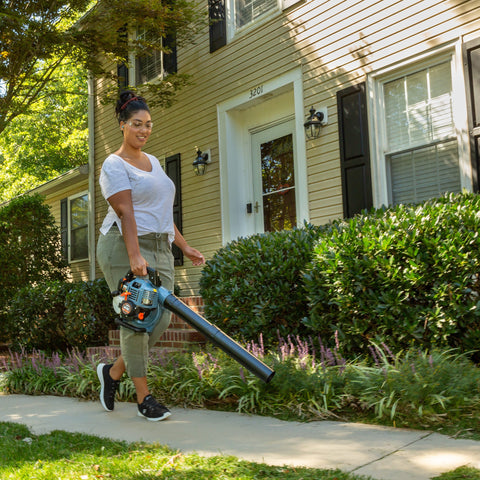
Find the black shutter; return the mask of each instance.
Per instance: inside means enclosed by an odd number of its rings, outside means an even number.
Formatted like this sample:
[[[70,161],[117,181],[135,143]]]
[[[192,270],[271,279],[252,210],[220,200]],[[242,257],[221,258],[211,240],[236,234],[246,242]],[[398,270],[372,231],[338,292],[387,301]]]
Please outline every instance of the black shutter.
[[[225,0],[208,0],[209,14],[209,19],[210,23],[209,27],[210,47],[210,53],[212,53],[225,45],[226,45],[226,23]]]
[[[479,177],[478,179],[480,164],[480,39],[476,39],[465,44],[463,50],[467,99],[467,106],[468,124],[470,136],[470,146],[472,170],[472,180],[474,192],[480,192]]]
[[[177,57],[176,36],[172,34],[171,36],[167,34],[163,41],[163,45],[169,49],[171,53],[163,53],[163,68],[165,75],[171,74],[177,72]]]
[[[182,209],[181,186],[181,167],[180,154],[176,154],[165,159],[165,169],[166,173],[174,183],[176,188],[173,210],[173,215],[175,224],[180,232],[182,234]],[[174,261],[175,266],[183,266],[183,253],[176,245],[172,245],[172,252],[174,256],[175,262]]]
[[[129,84],[129,71],[128,67],[124,64],[123,63],[117,65],[117,81],[119,90],[123,90],[128,88]]]
[[[366,102],[365,83],[361,83],[337,92],[337,104],[339,128],[340,155],[344,217],[349,218],[365,209],[369,209],[373,206],[368,131]]]
[[[61,249],[62,257],[64,261],[68,262],[68,198],[63,198],[60,203],[60,220],[61,242]]]
[[[117,65],[117,82],[119,90],[123,90],[128,88],[129,84],[129,69],[125,63],[121,63]],[[118,44],[124,57],[124,58],[128,58],[128,30],[126,24],[118,30]]]

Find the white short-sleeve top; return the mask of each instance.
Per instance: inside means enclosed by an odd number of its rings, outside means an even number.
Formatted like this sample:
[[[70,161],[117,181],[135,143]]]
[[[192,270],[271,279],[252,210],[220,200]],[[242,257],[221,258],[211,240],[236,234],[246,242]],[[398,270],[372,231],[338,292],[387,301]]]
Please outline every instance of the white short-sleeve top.
[[[99,181],[103,197],[107,200],[116,193],[126,190],[131,190],[132,200],[138,236],[150,233],[167,233],[171,244],[175,237],[173,215],[173,208],[175,193],[175,186],[173,182],[166,174],[155,156],[146,154],[151,164],[151,171],[149,172],[139,169],[127,162],[117,155],[112,154],[107,157],[102,166]],[[100,230],[105,235],[116,221],[121,232],[121,221],[110,204]]]

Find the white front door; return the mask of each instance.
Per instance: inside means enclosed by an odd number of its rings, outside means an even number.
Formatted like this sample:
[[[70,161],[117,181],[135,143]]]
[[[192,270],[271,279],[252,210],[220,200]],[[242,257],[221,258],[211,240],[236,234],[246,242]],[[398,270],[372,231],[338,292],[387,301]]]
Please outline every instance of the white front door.
[[[297,214],[295,160],[294,156],[295,148],[295,122],[291,120],[280,124],[251,134],[252,154],[253,202],[247,209],[254,217],[255,232],[260,233],[291,229],[297,226]]]

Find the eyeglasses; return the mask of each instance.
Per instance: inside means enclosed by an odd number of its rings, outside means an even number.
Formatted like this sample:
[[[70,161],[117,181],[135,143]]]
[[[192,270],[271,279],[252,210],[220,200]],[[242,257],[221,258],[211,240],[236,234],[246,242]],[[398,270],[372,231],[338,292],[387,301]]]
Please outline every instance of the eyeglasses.
[[[148,130],[152,130],[153,126],[153,122],[148,122],[144,123],[139,121],[131,121],[127,122],[129,126],[133,128],[133,129],[140,130],[144,128]]]

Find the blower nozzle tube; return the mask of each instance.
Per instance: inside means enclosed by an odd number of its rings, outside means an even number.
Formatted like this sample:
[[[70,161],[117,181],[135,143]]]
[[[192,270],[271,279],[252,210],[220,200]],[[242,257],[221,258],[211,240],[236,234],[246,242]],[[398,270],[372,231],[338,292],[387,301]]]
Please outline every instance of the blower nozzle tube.
[[[187,306],[172,294],[170,292],[162,298],[163,306],[180,317],[201,333],[231,357],[246,368],[260,379],[267,383],[273,378],[275,372],[222,331]],[[162,286],[159,288],[165,290]]]

